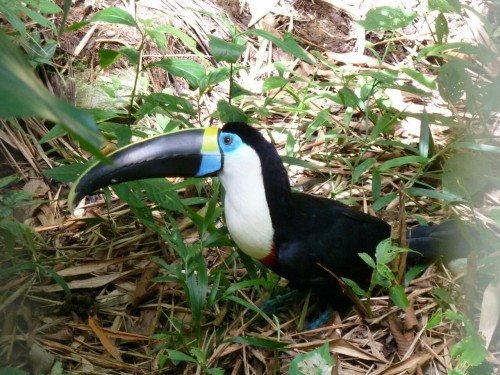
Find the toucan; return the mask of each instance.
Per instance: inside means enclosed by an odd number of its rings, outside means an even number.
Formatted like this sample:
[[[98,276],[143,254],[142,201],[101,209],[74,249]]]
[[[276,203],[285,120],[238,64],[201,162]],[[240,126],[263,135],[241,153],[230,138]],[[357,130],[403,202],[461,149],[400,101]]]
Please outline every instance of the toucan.
[[[348,278],[362,285],[370,278],[372,270],[357,254],[364,252],[373,256],[377,245],[391,235],[390,225],[377,217],[358,211],[336,200],[293,191],[285,168],[275,147],[255,128],[245,123],[236,122],[224,125],[221,129],[214,127],[191,129],[157,136],[129,145],[108,155],[111,163],[97,162],[80,176],[71,189],[69,196],[70,207],[87,195],[102,187],[128,181],[162,177],[199,177],[218,176],[225,190],[224,199],[225,221],[230,235],[239,249],[289,281],[293,287],[305,290],[310,289],[334,306],[340,289],[331,272],[341,278]],[[450,221],[438,225],[417,227],[407,232],[407,245],[425,261],[442,256],[450,258],[464,255],[464,243],[457,226]]]

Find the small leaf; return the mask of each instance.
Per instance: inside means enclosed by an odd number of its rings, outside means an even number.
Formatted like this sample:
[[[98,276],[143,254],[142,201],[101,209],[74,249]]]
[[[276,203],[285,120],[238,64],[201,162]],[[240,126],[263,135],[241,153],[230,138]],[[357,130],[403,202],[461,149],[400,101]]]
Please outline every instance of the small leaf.
[[[377,169],[381,172],[387,171],[387,170],[401,166],[409,164],[420,164],[425,165],[429,160],[428,158],[420,156],[406,156],[402,157],[391,159],[385,162],[379,167]]]
[[[205,68],[200,64],[192,60],[187,59],[175,58],[171,58],[167,59],[161,60],[152,65],[162,68],[174,76],[184,78],[188,83],[191,88],[198,88],[202,79],[206,76]]]
[[[452,12],[460,14],[462,9],[461,5],[460,0],[429,0],[428,5],[429,11],[432,11],[437,10],[443,13],[447,13]]]
[[[439,14],[435,21],[435,30],[438,43],[442,43],[446,40],[445,39],[449,34],[449,30],[448,23],[443,13],[439,13]]]
[[[282,155],[281,158],[282,162],[286,164],[292,165],[296,165],[301,167],[307,169],[314,171],[318,173],[322,172],[316,167],[312,164],[302,159],[286,155]]]
[[[224,341],[224,343],[237,343],[250,345],[263,348],[270,350],[274,350],[284,348],[289,344],[282,342],[276,341],[264,338],[250,337],[235,337]]]
[[[98,12],[91,18],[91,22],[103,22],[117,24],[121,24],[130,26],[138,28],[138,26],[135,20],[131,14],[124,10],[120,8],[114,7],[110,7],[102,10]]]
[[[343,281],[352,289],[355,294],[361,297],[365,296],[366,292],[366,291],[361,288],[355,281],[347,278],[342,278]]]
[[[246,46],[231,42],[224,41],[224,40],[219,38],[212,35],[208,35],[209,41],[209,47],[212,55],[214,59],[218,62],[223,61],[234,64],[238,61],[241,56],[246,49]]]
[[[402,71],[410,77],[419,83],[432,90],[436,89],[437,86],[435,80],[431,77],[422,73],[409,68],[403,67],[401,67],[401,71]]]
[[[273,77],[268,77],[264,82],[262,86],[262,93],[279,88],[281,88],[288,84],[290,81],[287,79],[283,77],[279,76],[271,76]]]
[[[120,55],[120,53],[116,51],[107,49],[102,49],[98,51],[99,57],[99,63],[101,67],[105,69],[106,68],[113,64],[113,63],[119,59]]]
[[[425,327],[426,330],[430,330],[436,326],[441,323],[442,318],[442,314],[443,315],[441,310],[437,310],[431,317],[428,321]]]
[[[217,113],[222,123],[237,122],[248,122],[248,118],[244,112],[244,111],[239,108],[229,104],[226,100],[220,100],[217,104]]]
[[[407,297],[405,291],[404,287],[400,285],[396,285],[396,286],[389,288],[389,295],[393,303],[397,306],[403,309],[407,308],[409,306],[409,302]]]
[[[356,184],[363,173],[370,169],[373,165],[375,165],[377,161],[376,159],[371,157],[365,160],[360,164],[356,166],[352,174],[352,180],[353,184]]]
[[[441,95],[445,100],[451,103],[456,103],[463,97],[466,91],[466,87],[471,84],[469,75],[466,70],[466,65],[462,60],[454,59],[440,67],[437,78],[438,88]]]
[[[491,182],[487,176],[494,175],[494,168],[491,164],[490,159],[478,152],[463,152],[452,155],[446,162],[443,168],[442,182],[444,191],[465,198],[477,194],[485,188]]]
[[[420,132],[419,151],[420,156],[427,157],[433,156],[434,152],[434,141],[430,130],[429,123],[429,117],[425,106],[424,106],[421,118]]]
[[[128,61],[133,65],[137,64],[139,61],[140,54],[135,48],[129,47],[121,47],[119,51],[120,54],[127,58]]]
[[[247,30],[243,33],[246,34],[255,35],[263,38],[268,40],[284,51],[291,55],[304,61],[310,64],[314,64],[315,63],[313,59],[297,44],[293,38],[292,34],[286,32],[283,40],[271,33],[264,30],[258,29],[250,29],[252,30]]]
[[[386,6],[371,9],[367,12],[365,20],[361,21],[357,21],[365,30],[370,31],[379,31],[377,30],[391,31],[403,28],[407,26],[415,19],[417,14],[412,11],[408,11],[401,8]]]
[[[177,350],[169,349],[167,349],[168,356],[170,360],[176,364],[180,362],[196,363],[196,360],[192,357],[185,354]]]
[[[372,257],[369,254],[365,253],[358,253],[359,257],[368,265],[372,268],[374,269],[376,268],[376,264]]]
[[[78,176],[86,170],[90,163],[74,163],[76,164],[66,165],[60,166],[55,168],[43,171],[43,175],[57,181],[64,182],[72,182],[76,180]]]

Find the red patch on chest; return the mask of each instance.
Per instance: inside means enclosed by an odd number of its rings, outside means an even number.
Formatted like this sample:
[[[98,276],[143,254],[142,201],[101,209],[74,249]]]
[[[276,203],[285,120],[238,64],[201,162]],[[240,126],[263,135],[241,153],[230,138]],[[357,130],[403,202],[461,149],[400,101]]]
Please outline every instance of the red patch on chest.
[[[259,259],[260,262],[268,268],[272,270],[273,270],[277,269],[278,265],[278,260],[276,248],[276,244],[274,243],[273,242],[270,253],[265,257],[261,259]]]

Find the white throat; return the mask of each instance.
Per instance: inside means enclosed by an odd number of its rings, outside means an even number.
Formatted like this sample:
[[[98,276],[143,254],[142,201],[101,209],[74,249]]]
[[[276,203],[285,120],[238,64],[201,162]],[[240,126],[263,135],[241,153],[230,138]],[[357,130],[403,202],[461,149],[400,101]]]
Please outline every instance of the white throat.
[[[268,255],[272,246],[274,232],[265,193],[260,159],[254,149],[244,144],[234,151],[225,155],[223,171],[218,174],[225,189],[225,216],[228,229],[233,239],[240,249],[248,255],[257,259],[262,259]]]

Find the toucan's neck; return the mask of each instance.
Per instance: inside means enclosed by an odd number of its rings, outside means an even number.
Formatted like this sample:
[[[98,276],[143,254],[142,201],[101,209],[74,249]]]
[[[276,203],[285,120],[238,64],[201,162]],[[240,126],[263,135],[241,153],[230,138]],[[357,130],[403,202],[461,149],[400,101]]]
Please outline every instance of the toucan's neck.
[[[246,125],[240,124],[227,124],[222,131],[234,132],[242,138],[244,145],[235,155],[225,156],[223,170],[219,175],[224,186],[226,194],[224,200],[227,226],[232,237],[240,249],[254,258],[263,259],[269,255],[276,239],[280,237],[280,230],[286,226],[287,218],[290,212],[291,191],[287,173],[275,148],[256,130]]]

